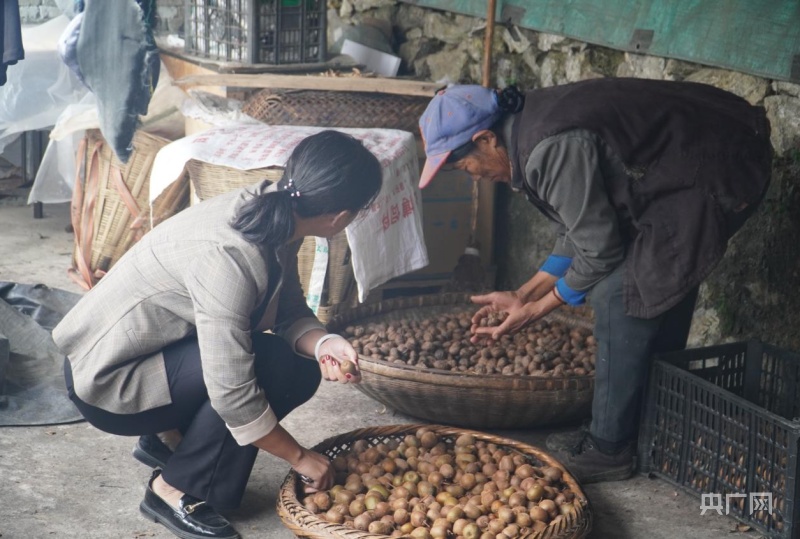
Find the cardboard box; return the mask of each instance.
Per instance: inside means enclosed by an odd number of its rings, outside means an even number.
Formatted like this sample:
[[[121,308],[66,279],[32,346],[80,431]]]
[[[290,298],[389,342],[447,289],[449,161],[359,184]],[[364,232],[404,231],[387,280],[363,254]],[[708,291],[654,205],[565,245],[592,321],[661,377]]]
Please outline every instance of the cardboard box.
[[[453,271],[469,242],[471,222],[472,192],[472,181],[468,175],[461,171],[441,171],[431,184],[422,190],[423,208],[423,230],[430,263],[426,267],[394,279],[385,285],[384,289],[442,286],[452,278]],[[426,159],[420,143],[418,148],[420,167],[424,165]]]

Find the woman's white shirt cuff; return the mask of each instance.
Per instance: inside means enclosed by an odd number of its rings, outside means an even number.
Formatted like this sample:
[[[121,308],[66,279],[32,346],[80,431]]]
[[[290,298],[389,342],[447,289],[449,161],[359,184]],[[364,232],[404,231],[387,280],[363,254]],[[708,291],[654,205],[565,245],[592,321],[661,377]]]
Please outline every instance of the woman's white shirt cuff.
[[[237,427],[233,427],[227,426],[237,443],[241,446],[249,445],[270,433],[278,425],[278,419],[270,406],[257,419],[245,425]]]

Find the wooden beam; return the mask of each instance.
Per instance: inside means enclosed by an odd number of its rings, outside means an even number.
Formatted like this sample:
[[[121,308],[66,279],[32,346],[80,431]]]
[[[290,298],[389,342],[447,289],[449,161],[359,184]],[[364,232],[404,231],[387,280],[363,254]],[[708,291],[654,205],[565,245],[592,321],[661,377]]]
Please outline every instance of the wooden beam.
[[[188,61],[180,56],[161,53],[160,58],[168,73],[173,80],[202,75],[217,74],[210,69],[201,66],[196,63]],[[218,86],[203,88],[207,92],[225,97],[229,97],[225,88]]]
[[[290,75],[260,74],[200,74],[182,77],[172,83],[179,86],[221,86],[247,88],[269,88],[369,92],[432,97],[441,84],[430,82],[374,77],[333,77]]]

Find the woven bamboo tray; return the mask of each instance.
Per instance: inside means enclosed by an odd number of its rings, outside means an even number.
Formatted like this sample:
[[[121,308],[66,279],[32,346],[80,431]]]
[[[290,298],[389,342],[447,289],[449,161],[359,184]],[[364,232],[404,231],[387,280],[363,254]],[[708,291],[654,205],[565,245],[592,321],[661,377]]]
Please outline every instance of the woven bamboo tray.
[[[385,405],[408,415],[435,422],[474,428],[510,429],[538,427],[574,423],[589,416],[594,388],[594,375],[559,377],[480,375],[429,368],[425,369],[359,356],[362,381],[356,387],[362,392]],[[419,319],[452,311],[456,307],[476,306],[471,303],[467,294],[454,293],[398,298],[352,308],[337,309],[326,326],[331,333],[341,333],[348,324],[397,320],[405,318]],[[589,319],[553,312],[546,319],[559,321],[571,327],[592,328]]]
[[[263,181],[278,182],[283,174],[283,167],[268,167],[250,170],[241,170],[191,159],[185,167],[198,200],[205,200],[234,189],[252,185]],[[354,304],[357,296],[355,280],[350,262],[350,251],[345,232],[343,231],[329,239],[329,259],[317,316],[323,323],[327,322],[332,307],[342,304],[349,305]],[[316,243],[314,237],[308,237],[304,241],[298,253],[298,270],[303,292],[308,293],[312,270],[316,253]]]
[[[326,90],[295,90],[265,89],[258,92],[245,102],[242,108],[242,112],[269,125],[294,125],[328,127],[373,128],[386,128],[406,130],[414,133],[418,132],[418,121],[430,100],[428,96],[410,96],[365,92],[330,91]]]
[[[93,287],[133,244],[154,226],[188,206],[189,198],[188,178],[184,175],[169,186],[151,205],[149,201],[149,186],[150,174],[156,154],[169,140],[140,130],[135,132],[132,142],[133,151],[127,163],[120,162],[99,130],[88,130],[78,149],[76,179],[71,205],[71,219],[75,234],[75,246],[69,274],[78,284],[87,289]]]
[[[438,425],[407,424],[359,429],[329,438],[316,445],[313,449],[332,458],[350,449],[357,440],[367,440],[373,446],[393,439],[400,440],[406,435],[415,433],[423,425],[451,443],[462,434],[469,433],[479,440],[483,440],[525,454],[536,466],[554,466],[562,470],[562,480],[575,494],[575,513],[540,532],[528,534],[522,537],[529,539],[580,539],[587,536],[592,527],[592,512],[588,498],[576,480],[561,463],[539,448],[509,439],[474,431]],[[298,537],[314,539],[384,539],[389,536],[370,533],[328,522],[307,510],[301,503],[301,484],[296,472],[292,471],[283,481],[277,502],[277,511],[285,526]]]

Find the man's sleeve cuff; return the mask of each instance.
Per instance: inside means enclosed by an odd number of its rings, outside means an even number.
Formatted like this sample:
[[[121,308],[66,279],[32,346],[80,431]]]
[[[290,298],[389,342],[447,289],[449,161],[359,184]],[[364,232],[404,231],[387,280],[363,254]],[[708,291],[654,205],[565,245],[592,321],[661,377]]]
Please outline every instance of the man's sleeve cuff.
[[[570,257],[555,255],[550,255],[540,268],[540,270],[556,277],[563,277],[569,268],[572,260]]]
[[[574,306],[584,304],[587,293],[586,291],[580,292],[569,287],[565,282],[563,277],[556,282],[556,287],[560,296],[568,304]]]
[[[270,433],[278,423],[277,417],[271,407],[268,407],[260,417],[250,423],[239,427],[233,427],[227,426],[236,442],[241,446],[245,446],[254,442]]]

